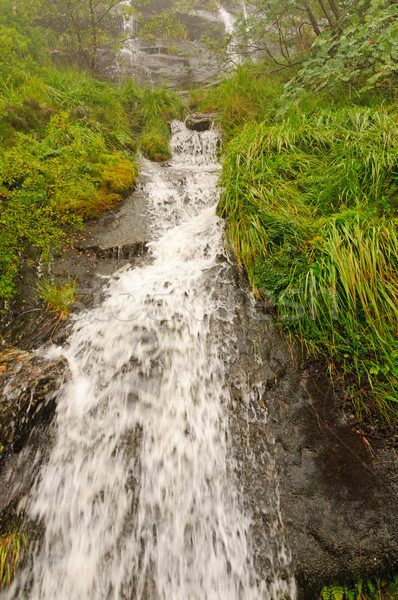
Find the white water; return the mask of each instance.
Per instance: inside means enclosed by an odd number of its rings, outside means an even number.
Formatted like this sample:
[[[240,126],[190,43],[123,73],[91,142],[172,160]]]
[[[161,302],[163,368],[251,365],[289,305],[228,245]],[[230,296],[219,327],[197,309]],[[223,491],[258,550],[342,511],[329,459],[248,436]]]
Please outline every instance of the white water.
[[[73,377],[60,391],[57,415],[57,435],[50,459],[43,471],[28,506],[28,517],[40,520],[45,529],[44,540],[36,550],[31,568],[26,569],[9,592],[12,598],[32,600],[114,600],[129,599],[168,600],[241,600],[280,599],[286,590],[294,594],[292,584],[279,581],[276,573],[267,588],[254,571],[249,538],[250,521],[241,508],[236,484],[227,470],[228,434],[226,407],[229,397],[225,379],[225,360],[233,341],[232,312],[218,288],[233,285],[226,280],[224,263],[217,260],[223,253],[223,226],[216,214],[217,133],[189,133],[181,123],[173,123],[174,160],[168,168],[145,163],[144,173],[152,179],[147,188],[155,240],[151,246],[152,259],[140,268],[128,269],[110,280],[102,307],[79,316],[66,349],[52,349],[52,354],[62,352],[69,360]]]
[[[124,71],[126,67],[130,70],[136,70],[138,67],[145,75],[149,85],[153,87],[154,83],[153,76],[150,70],[143,63],[136,40],[137,27],[136,22],[136,18],[134,12],[127,11],[129,13],[123,17],[123,30],[125,37],[125,41],[121,49],[120,54],[119,68]],[[134,0],[123,0],[122,5],[128,9],[134,9]]]
[[[239,63],[240,61],[239,53],[236,50],[235,28],[236,20],[234,16],[230,13],[223,6],[219,6],[219,15],[224,25],[225,33],[232,37],[228,48],[228,53],[234,63]]]

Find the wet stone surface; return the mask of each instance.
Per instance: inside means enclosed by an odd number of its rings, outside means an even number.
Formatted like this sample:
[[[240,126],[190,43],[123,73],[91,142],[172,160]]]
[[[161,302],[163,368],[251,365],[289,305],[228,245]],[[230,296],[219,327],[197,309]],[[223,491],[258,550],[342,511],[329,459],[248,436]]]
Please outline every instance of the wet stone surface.
[[[348,424],[344,418],[338,395],[319,364],[310,365],[304,372],[300,367],[299,357],[291,352],[266,314],[256,311],[250,317],[245,310],[236,319],[238,354],[230,376],[233,402],[230,417],[231,444],[236,462],[237,478],[241,485],[247,510],[255,516],[251,527],[258,571],[265,572],[270,548],[265,533],[270,526],[281,526],[269,522],[279,497],[283,525],[280,529],[286,551],[291,553],[291,564],[286,560],[286,573],[295,573],[301,599],[312,600],[318,596],[323,585],[335,582],[353,584],[361,578],[376,577],[396,570],[398,566],[398,466],[396,450],[386,440],[380,439],[370,442]],[[258,388],[258,394],[247,396],[245,390],[249,382]],[[283,558],[283,548],[273,548],[274,556]]]
[[[49,360],[42,356],[25,352],[15,348],[10,348],[0,351],[0,420],[1,444],[5,450],[10,449],[17,452],[25,445],[35,424],[51,421],[55,409],[54,396],[68,372],[68,364],[65,358],[60,357],[53,360]]]
[[[187,128],[191,130],[198,131],[206,131],[211,129],[216,122],[218,115],[215,113],[193,113],[187,117],[185,123]]]

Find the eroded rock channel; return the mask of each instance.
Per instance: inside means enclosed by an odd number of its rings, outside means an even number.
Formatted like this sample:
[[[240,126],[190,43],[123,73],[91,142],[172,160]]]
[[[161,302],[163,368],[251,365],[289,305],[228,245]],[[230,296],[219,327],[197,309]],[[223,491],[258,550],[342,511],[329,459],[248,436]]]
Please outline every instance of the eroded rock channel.
[[[36,353],[8,349],[0,356],[0,373],[3,447],[0,504],[4,524],[22,515],[33,540],[27,561],[9,591],[2,598],[98,600],[111,598],[180,599],[249,599],[316,598],[322,584],[376,574],[398,565],[394,451],[378,443],[369,448],[361,436],[351,429],[335,406],[336,396],[321,372],[301,370],[298,358],[280,335],[264,305],[251,297],[244,274],[224,250],[222,220],[217,216],[218,132],[204,128],[204,116],[191,131],[179,122],[172,123],[174,159],[164,166],[144,162],[138,191],[117,212],[107,215],[77,242],[78,251],[99,261],[110,255],[106,282],[91,275],[95,292],[72,320],[62,338]]]

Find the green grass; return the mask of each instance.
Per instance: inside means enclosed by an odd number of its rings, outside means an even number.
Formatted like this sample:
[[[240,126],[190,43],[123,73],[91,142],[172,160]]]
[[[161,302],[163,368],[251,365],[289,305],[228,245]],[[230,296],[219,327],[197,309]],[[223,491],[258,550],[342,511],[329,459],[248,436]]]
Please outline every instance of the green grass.
[[[0,589],[11,585],[11,583],[14,578],[19,565],[27,549],[27,538],[25,533],[19,528],[12,531],[7,534],[0,536]]]
[[[250,83],[254,73],[242,71],[219,91],[218,99],[228,113],[231,100],[225,98],[225,89],[237,85],[243,85],[242,96],[249,90],[251,107],[232,128],[226,127],[225,157],[221,181],[222,191],[220,209],[227,218],[227,240],[246,269],[253,286],[259,295],[274,299],[276,313],[282,328],[301,343],[306,355],[322,355],[328,360],[330,368],[343,374],[359,417],[389,422],[396,419],[398,396],[398,239],[396,230],[398,203],[398,114],[395,106],[373,101],[370,106],[354,106],[343,98],[333,105],[324,98],[307,95],[302,103],[284,112],[278,104],[278,81],[267,100],[260,91],[272,88],[271,81]],[[262,109],[263,100],[269,107]],[[213,89],[209,96],[218,95]]]
[[[21,260],[34,246],[38,257],[48,258],[53,249],[59,248],[60,242],[81,226],[84,219],[96,217],[113,206],[133,188],[137,174],[135,159],[138,148],[152,160],[165,160],[170,157],[168,120],[184,116],[184,104],[180,97],[164,87],[152,90],[141,88],[131,81],[115,83],[99,81],[74,68],[66,69],[52,66],[47,49],[53,43],[52,33],[36,27],[31,27],[18,16],[13,18],[9,2],[7,10],[0,14],[0,40],[3,50],[0,59],[0,302],[10,301],[17,291],[16,278]]]
[[[170,133],[168,122],[173,119],[183,119],[186,111],[185,103],[180,97],[163,86],[153,90],[138,87],[133,83],[128,81],[123,90],[123,94],[130,116],[130,126],[138,134],[138,145],[144,156],[157,162],[161,162],[167,160],[172,156],[169,145]]]
[[[43,279],[39,282],[38,289],[38,296],[45,302],[46,308],[50,313],[56,314],[61,318],[65,318],[70,312],[72,304],[77,300],[77,281],[71,282],[70,279],[62,284],[58,284],[51,280]]]
[[[219,112],[221,123],[225,138],[228,140],[248,122],[259,122],[273,117],[277,111],[279,98],[283,90],[283,83],[288,80],[293,71],[287,71],[279,75],[275,74],[271,77],[266,74],[268,65],[260,63],[237,68],[235,74],[225,79],[218,85],[212,88],[191,91],[190,104],[191,109],[206,112]]]

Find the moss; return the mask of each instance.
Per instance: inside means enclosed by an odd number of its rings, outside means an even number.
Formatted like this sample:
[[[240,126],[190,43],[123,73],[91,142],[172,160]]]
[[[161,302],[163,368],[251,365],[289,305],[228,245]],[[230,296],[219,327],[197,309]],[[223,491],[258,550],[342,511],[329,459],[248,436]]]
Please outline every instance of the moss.
[[[132,190],[135,184],[137,173],[137,169],[136,165],[126,158],[119,154],[113,157],[105,167],[102,173],[100,188],[102,190],[117,194],[124,194]]]
[[[171,152],[169,146],[168,141],[165,137],[158,133],[151,132],[143,137],[141,140],[141,149],[144,155],[149,159],[156,162],[163,162],[169,160],[171,157]]]
[[[71,213],[85,219],[95,218],[113,207],[134,188],[138,171],[135,163],[125,157],[121,154],[111,155],[106,154],[101,157],[104,162],[97,163],[93,168],[94,182],[88,182],[83,189],[76,189],[72,199],[65,200],[68,204],[68,209]]]

